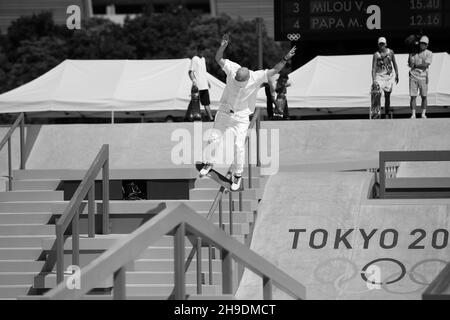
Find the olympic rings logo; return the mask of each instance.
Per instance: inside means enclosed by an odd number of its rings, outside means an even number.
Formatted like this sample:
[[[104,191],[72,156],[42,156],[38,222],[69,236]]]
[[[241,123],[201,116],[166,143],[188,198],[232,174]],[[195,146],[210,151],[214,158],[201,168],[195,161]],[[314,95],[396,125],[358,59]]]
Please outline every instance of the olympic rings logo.
[[[403,263],[395,259],[389,258],[382,258],[376,259],[366,264],[359,273],[361,278],[367,285],[369,289],[361,292],[350,292],[344,288],[344,284],[356,278],[358,274],[358,268],[354,262],[346,258],[334,258],[325,261],[314,270],[315,279],[324,284],[333,285],[336,290],[350,294],[361,294],[373,290],[368,286],[374,286],[387,292],[394,294],[413,294],[421,291],[432,282],[433,279],[428,278],[424,275],[418,272],[419,267],[424,266],[430,263],[436,263],[443,266],[439,271],[448,263],[440,259],[427,259],[419,262],[414,265],[408,270]],[[380,270],[379,263],[386,264],[392,264],[398,268],[398,272],[393,273],[381,280],[381,273],[375,276],[369,272],[372,270]],[[394,291],[392,285],[403,280],[407,275],[410,281],[419,286],[407,292]]]
[[[291,41],[296,41],[300,40],[301,36],[300,34],[287,34],[287,39]]]

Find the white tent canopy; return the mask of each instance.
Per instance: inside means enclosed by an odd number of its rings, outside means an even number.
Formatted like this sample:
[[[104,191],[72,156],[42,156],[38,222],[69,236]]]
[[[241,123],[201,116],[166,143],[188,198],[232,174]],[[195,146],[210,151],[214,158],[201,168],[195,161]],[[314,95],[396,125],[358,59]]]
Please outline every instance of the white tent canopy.
[[[191,59],[173,59],[169,60],[66,60],[40,77],[11,91],[0,95],[0,113],[29,112],[58,111],[137,111],[186,110],[190,99],[191,81],[188,74]],[[224,88],[224,84],[213,76],[208,74],[208,79],[211,85],[210,94],[212,109],[216,109]]]
[[[371,71],[373,55],[354,55],[350,56],[318,56],[302,67],[296,70],[288,76],[293,85],[288,88],[288,97],[289,108],[355,108],[368,107],[370,103],[370,87],[372,83]],[[430,68],[430,77],[428,101],[430,106],[450,106],[450,55],[446,53],[434,53],[433,62]],[[399,70],[400,83],[394,87],[390,105],[402,107],[409,106],[409,69],[407,64],[408,54],[395,54]],[[264,91],[258,94],[258,104],[262,105],[265,101]],[[417,104],[420,105],[420,98]]]

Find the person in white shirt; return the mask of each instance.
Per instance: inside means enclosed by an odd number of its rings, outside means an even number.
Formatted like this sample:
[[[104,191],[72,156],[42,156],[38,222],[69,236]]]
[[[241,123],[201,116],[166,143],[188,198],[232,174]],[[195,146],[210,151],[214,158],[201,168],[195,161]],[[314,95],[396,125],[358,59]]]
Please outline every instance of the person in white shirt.
[[[210,84],[207,77],[207,72],[206,61],[203,55],[204,48],[201,46],[197,46],[197,54],[192,58],[189,72],[189,76],[192,81],[192,86],[198,87],[200,99],[200,102],[204,107],[210,121],[214,121],[210,107],[210,99],[209,92]]]
[[[228,45],[228,36],[226,33],[222,40],[221,45],[216,54],[215,59],[227,76],[226,83],[214,124],[214,131],[208,141],[209,145],[209,149],[213,149],[220,144],[221,139],[227,130],[231,130],[234,135],[234,162],[231,175],[232,183],[231,190],[235,191],[240,189],[242,181],[242,175],[245,159],[245,141],[249,124],[249,116],[254,112],[256,99],[256,95],[262,84],[280,72],[291,58],[295,55],[296,49],[295,45],[283,59],[270,70],[264,70],[252,71],[247,68],[229,60],[223,58],[223,54]],[[200,173],[201,177],[206,175],[213,167],[214,160],[210,154],[206,153],[204,166]]]
[[[422,106],[422,118],[427,119],[426,113],[428,104],[427,100],[429,79],[429,69],[433,59],[433,53],[428,48],[430,39],[426,36],[423,36],[420,40],[420,48],[418,53],[411,54],[409,55],[408,64],[411,69],[409,74],[410,80],[410,94],[411,98],[410,102],[410,106],[412,114],[411,118],[416,119],[416,100],[419,92],[422,100],[421,108]]]

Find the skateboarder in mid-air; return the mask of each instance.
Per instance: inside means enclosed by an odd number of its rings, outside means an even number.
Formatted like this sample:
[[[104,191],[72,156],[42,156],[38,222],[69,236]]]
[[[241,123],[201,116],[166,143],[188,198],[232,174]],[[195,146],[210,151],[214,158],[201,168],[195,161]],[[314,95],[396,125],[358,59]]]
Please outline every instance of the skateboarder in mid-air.
[[[252,71],[247,68],[222,57],[229,43],[229,39],[228,35],[224,35],[221,44],[216,54],[215,59],[227,76],[226,81],[226,85],[220,103],[220,107],[216,115],[214,125],[214,130],[208,140],[209,149],[214,149],[219,145],[222,137],[228,129],[232,131],[234,138],[234,163],[232,169],[231,176],[232,182],[230,190],[235,192],[241,188],[243,170],[245,159],[245,142],[249,124],[249,116],[254,112],[256,99],[256,95],[262,84],[279,72],[284,68],[287,62],[295,55],[296,47],[292,48],[282,59],[279,63],[269,70],[264,70]],[[204,164],[200,172],[201,177],[206,176],[213,168],[214,159],[212,159],[211,153],[206,153],[204,157]]]
[[[390,110],[390,99],[394,83],[398,84],[399,80],[398,69],[394,53],[391,49],[387,48],[387,39],[381,36],[378,40],[378,51],[376,51],[373,57],[372,68],[372,80],[373,78],[372,90],[374,91],[378,90],[380,94],[384,90],[385,100],[385,117],[388,118]],[[379,103],[380,95],[372,98],[377,100],[376,102],[372,101],[373,108],[379,108]],[[393,71],[394,68],[395,74]]]

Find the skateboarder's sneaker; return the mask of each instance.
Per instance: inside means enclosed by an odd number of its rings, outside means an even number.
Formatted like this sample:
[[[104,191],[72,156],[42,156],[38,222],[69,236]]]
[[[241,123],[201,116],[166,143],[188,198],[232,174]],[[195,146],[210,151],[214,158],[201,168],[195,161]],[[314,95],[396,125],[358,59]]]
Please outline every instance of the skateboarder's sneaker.
[[[199,171],[200,177],[204,177],[205,176],[213,169],[213,165],[209,163],[206,163],[200,171],[200,173]]]
[[[241,188],[242,180],[242,176],[240,175],[236,175],[235,173],[232,180],[231,191],[236,191],[240,189]]]

